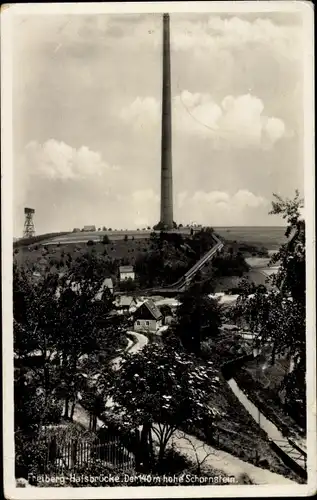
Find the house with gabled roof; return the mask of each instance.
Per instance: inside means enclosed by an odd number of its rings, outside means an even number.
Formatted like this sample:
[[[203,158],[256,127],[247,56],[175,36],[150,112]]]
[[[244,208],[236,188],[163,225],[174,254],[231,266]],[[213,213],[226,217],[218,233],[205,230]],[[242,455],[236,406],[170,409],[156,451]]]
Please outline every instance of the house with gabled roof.
[[[134,313],[133,317],[134,321],[134,330],[137,332],[147,331],[151,332],[155,332],[162,326],[163,322],[163,316],[160,310],[150,298],[138,307]]]

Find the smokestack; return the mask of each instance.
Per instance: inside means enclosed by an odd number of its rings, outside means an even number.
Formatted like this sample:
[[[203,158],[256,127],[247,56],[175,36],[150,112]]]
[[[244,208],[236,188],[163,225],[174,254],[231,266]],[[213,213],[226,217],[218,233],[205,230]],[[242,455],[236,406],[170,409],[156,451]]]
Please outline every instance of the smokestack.
[[[170,25],[169,14],[163,14],[163,68],[162,91],[162,119],[161,142],[161,208],[160,221],[159,225],[161,229],[173,229],[173,190],[172,167],[172,130],[171,107],[171,81],[170,58]]]

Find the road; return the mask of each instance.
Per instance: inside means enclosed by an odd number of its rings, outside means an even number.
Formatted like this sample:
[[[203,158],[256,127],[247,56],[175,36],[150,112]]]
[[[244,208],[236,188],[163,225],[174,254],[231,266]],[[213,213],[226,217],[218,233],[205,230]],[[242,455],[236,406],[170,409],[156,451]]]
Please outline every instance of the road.
[[[184,455],[193,463],[197,464],[202,464],[202,474],[205,467],[210,469],[221,471],[223,475],[234,476],[238,482],[241,475],[246,474],[251,480],[253,484],[260,485],[295,485],[297,483],[281,475],[253,465],[238,458],[224,451],[216,449],[194,437],[181,431],[176,431],[171,441],[180,453]]]
[[[126,349],[129,353],[134,354],[142,350],[144,346],[148,343],[148,339],[145,335],[132,331],[128,331],[127,333],[135,337],[136,341],[137,342],[133,343],[129,340],[128,346]],[[75,406],[73,420],[88,429],[89,427],[89,412],[86,411],[78,401]],[[112,367],[115,371],[120,369],[122,357],[118,356],[112,360]],[[109,398],[105,405],[107,408],[111,408],[113,406],[113,402],[112,398]],[[98,373],[93,376],[89,379],[95,382],[100,377],[100,373]],[[97,419],[97,428],[103,427],[103,422],[99,419]],[[78,396],[79,402],[82,397],[79,391]],[[84,377],[88,379],[87,375]]]
[[[129,345],[128,344],[127,351],[131,354],[135,354],[141,350],[142,350],[144,346],[148,343],[148,338],[144,335],[140,333],[132,331],[127,331],[127,335],[128,334],[132,336],[136,339],[136,342]],[[112,366],[114,370],[118,370],[120,367],[121,362],[122,358],[121,356],[117,356],[112,362]]]

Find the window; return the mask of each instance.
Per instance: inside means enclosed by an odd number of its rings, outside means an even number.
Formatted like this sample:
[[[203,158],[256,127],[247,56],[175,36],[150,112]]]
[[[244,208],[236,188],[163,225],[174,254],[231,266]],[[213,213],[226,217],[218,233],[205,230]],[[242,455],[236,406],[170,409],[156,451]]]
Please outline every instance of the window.
[[[136,325],[140,325],[140,321],[138,319],[136,323],[138,324]]]
[[[146,321],[146,325],[149,326],[149,321]]]

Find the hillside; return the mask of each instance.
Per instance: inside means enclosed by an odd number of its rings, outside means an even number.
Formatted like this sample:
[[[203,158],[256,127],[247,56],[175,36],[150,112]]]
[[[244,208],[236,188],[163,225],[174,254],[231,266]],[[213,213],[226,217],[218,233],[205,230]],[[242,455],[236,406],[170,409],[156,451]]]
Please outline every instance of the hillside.
[[[178,233],[150,233],[147,237],[137,238],[133,236],[128,237],[123,234],[120,239],[110,240],[104,243],[98,241],[66,243],[61,243],[46,245],[42,243],[38,243],[14,249],[14,259],[17,264],[25,266],[32,272],[42,272],[48,268],[52,271],[63,272],[87,254],[93,254],[98,260],[98,266],[103,277],[111,276],[116,284],[118,280],[119,265],[131,265],[135,267],[137,279],[133,286],[141,289],[175,283],[214,243],[213,230],[207,228],[191,236]],[[212,290],[219,291],[236,286],[239,279],[249,271],[249,267],[245,259],[251,256],[257,256],[263,258],[269,256],[264,244],[265,237],[263,241],[258,244],[233,239],[225,241],[225,245],[221,255],[216,257],[203,271],[204,278],[213,278]],[[238,236],[238,232],[231,233],[229,228],[229,238]],[[253,234],[253,240],[259,237]],[[252,270],[249,277],[252,281]]]

